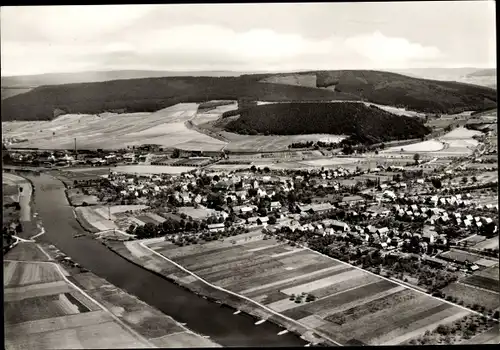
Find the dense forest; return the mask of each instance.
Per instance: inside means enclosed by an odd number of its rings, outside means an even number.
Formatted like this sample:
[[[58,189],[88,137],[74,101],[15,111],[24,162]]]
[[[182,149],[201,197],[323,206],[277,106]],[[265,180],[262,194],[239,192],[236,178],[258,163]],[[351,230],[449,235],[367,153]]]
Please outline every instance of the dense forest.
[[[175,77],[116,80],[103,82],[42,86],[21,94],[4,99],[1,106],[2,120],[49,120],[55,117],[54,112],[75,113],[98,113],[106,111],[135,112],[143,111],[150,112],[182,102],[202,102],[212,100],[236,100],[242,98],[253,100],[290,102],[301,101],[363,100],[381,104],[403,107],[413,110],[434,113],[453,113],[465,110],[476,110],[496,107],[496,91],[489,88],[453,82],[434,81],[409,77],[395,73],[355,70],[357,71],[323,71],[291,74],[265,74],[243,75],[239,77]],[[287,84],[286,79],[280,84],[280,77],[300,76],[308,73],[311,78],[301,86]],[[269,77],[274,79],[275,83],[263,82]]]
[[[239,118],[229,122],[224,126],[227,131],[243,134],[259,134],[290,135],[324,133],[349,135],[358,142],[373,143],[404,139],[420,138],[431,132],[419,119],[395,115],[374,106],[368,107],[362,103],[350,102],[336,102],[334,103],[290,103],[261,105],[253,108],[242,110]]]
[[[366,70],[340,70],[336,71],[320,71],[302,72],[298,74],[263,74],[247,76],[261,81],[271,77],[281,76],[286,82],[286,77],[315,74],[316,78],[315,88],[333,88],[338,92],[357,96],[364,100],[384,105],[389,105],[422,112],[451,114],[469,110],[495,108],[497,99],[496,90],[489,88],[464,83],[439,81],[417,78],[389,72]]]
[[[336,99],[348,99],[343,94],[325,90],[321,90],[313,88],[260,83],[250,79],[243,79],[232,77],[215,78],[211,77],[172,77],[168,78],[151,78],[127,80],[119,80],[104,82],[46,86],[36,88],[26,93],[8,98],[2,101],[1,111],[3,121],[14,120],[49,120],[54,118],[53,112],[57,109],[70,113],[87,113],[91,114],[106,111],[137,112],[151,112],[183,102],[200,102],[212,100],[236,100],[241,97],[255,100],[266,99],[280,101],[299,100],[303,99],[316,101]]]

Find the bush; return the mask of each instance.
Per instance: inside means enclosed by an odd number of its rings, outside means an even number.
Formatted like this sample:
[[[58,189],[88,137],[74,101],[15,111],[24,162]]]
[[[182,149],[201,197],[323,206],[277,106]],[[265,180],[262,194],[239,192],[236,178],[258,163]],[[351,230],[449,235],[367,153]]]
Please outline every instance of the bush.
[[[450,331],[449,327],[445,325],[439,325],[436,330],[436,332],[442,335],[448,335]]]

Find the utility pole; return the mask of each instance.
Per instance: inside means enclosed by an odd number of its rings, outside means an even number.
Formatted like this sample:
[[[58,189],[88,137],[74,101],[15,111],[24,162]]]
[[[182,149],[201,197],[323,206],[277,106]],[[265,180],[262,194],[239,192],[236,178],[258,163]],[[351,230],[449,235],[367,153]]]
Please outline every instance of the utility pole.
[[[77,149],[76,138],[74,138],[74,147],[75,159],[76,161],[78,157],[77,154]]]

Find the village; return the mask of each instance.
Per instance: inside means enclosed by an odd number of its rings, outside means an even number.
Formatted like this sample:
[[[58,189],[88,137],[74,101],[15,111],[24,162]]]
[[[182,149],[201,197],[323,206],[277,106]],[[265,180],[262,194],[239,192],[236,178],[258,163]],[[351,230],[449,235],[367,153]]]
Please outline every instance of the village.
[[[491,263],[488,259],[474,259],[478,254],[498,258],[498,244],[486,249],[474,248],[481,242],[498,240],[497,177],[484,176],[487,172],[469,167],[463,161],[453,168],[436,169],[426,174],[415,165],[407,167],[378,167],[366,170],[345,168],[297,170],[273,170],[252,166],[246,170],[217,171],[196,167],[191,171],[177,175],[158,174],[154,175],[119,173],[110,168],[109,172],[92,180],[68,180],[68,195],[79,207],[76,212],[87,227],[97,227],[96,231],[114,232],[104,237],[115,239],[123,231],[122,239],[164,237],[180,246],[220,239],[253,230],[260,230],[270,236],[279,236],[293,244],[303,244],[325,251],[342,260],[359,263],[363,267],[380,273],[379,264],[368,262],[375,253],[381,256],[417,258],[437,273],[449,271],[446,282],[451,282]],[[384,273],[395,274],[435,292],[443,287],[442,281],[432,282],[418,279],[400,268]],[[113,215],[106,207],[122,207],[124,211],[113,209]]]

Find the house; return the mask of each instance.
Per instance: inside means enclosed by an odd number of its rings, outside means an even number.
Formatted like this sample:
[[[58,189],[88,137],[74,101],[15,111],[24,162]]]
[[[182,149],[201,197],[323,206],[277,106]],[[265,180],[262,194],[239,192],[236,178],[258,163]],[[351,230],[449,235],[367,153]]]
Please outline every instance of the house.
[[[345,203],[352,205],[359,203],[360,203],[364,202],[364,198],[360,196],[356,195],[352,196],[347,196],[342,199],[342,202]]]
[[[432,226],[424,226],[423,230],[423,234],[422,236],[423,240],[429,243],[433,243],[435,242],[437,237],[438,237],[437,233],[434,231],[434,227]]]
[[[425,256],[421,259],[429,265],[432,266],[440,268],[445,268],[448,264],[448,262],[444,260],[437,258]]]
[[[257,195],[260,197],[265,197],[267,194],[266,190],[262,189],[263,188],[258,188],[257,191]]]
[[[228,182],[224,181],[220,181],[214,186],[216,190],[223,190],[227,191],[230,187],[231,186]]]
[[[389,231],[389,228],[385,227],[378,229],[377,231],[379,235],[387,235]]]
[[[350,229],[348,225],[348,224],[345,223],[337,220],[332,220],[331,225],[332,228],[336,230],[344,231],[349,231]]]
[[[387,190],[383,192],[383,196],[394,200],[397,196],[396,195],[393,191]]]
[[[267,217],[258,217],[256,221],[257,224],[260,225],[267,225],[267,224],[269,220],[269,218]]]
[[[318,204],[313,204],[310,206],[310,210],[311,210],[315,213],[320,213],[327,212],[327,211],[335,209],[335,208],[332,204],[328,203],[320,203]]]
[[[224,223],[218,223],[216,224],[212,224],[208,225],[208,228],[210,232],[220,232],[224,231],[225,228]]]
[[[263,182],[267,183],[271,181],[271,176],[263,176],[262,179]]]
[[[271,210],[280,209],[282,206],[280,202],[278,201],[273,201],[275,202],[271,202],[270,206]]]

